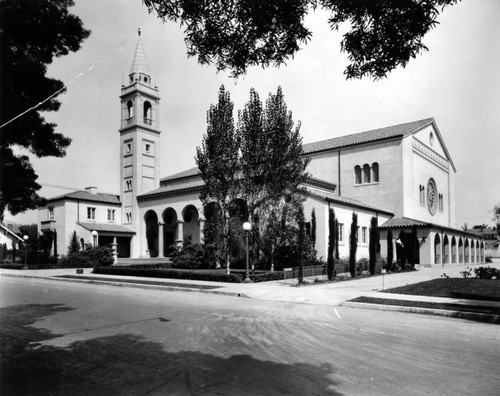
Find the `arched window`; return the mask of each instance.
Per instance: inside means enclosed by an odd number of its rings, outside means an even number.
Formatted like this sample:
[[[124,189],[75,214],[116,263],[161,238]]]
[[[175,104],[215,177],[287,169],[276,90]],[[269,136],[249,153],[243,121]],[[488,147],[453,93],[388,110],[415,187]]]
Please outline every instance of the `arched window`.
[[[376,162],[375,161],[372,165],[372,182],[377,183],[375,182],[379,182],[379,164]]]
[[[359,165],[358,165],[354,167],[355,179],[355,184],[361,184],[361,169]]]
[[[145,103],[144,101],[144,107],[143,111],[144,123],[148,125],[151,125],[152,121],[152,106],[150,102],[146,101]]]
[[[127,103],[127,120],[129,120],[133,118],[133,104],[132,100],[129,100]]]
[[[364,164],[363,169],[363,183],[370,183],[371,179],[370,171],[370,167],[368,164]]]

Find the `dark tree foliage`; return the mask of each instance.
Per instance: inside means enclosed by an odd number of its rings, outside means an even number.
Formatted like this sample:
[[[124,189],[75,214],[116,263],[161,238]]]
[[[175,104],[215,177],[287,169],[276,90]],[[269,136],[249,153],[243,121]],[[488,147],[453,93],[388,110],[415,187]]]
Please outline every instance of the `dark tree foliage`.
[[[401,230],[398,236],[397,243],[397,256],[401,266],[401,270],[405,271],[406,265],[407,257],[407,252],[406,233],[402,230]]]
[[[369,250],[369,270],[371,275],[374,275],[378,256],[379,256],[380,252],[380,234],[378,226],[378,222],[377,217],[373,216],[371,219],[370,231]]]
[[[366,1],[338,0],[290,0],[284,1],[244,0],[193,1],[179,0],[143,0],[148,10],[164,21],[179,22],[184,29],[188,56],[197,56],[200,64],[215,64],[218,70],[230,70],[233,76],[244,74],[249,66],[283,65],[311,39],[312,33],[304,24],[306,15],[319,7],[330,13],[329,23],[332,30],[338,30],[345,22],[349,27],[340,44],[341,51],[346,52],[350,63],[344,72],[347,78],[360,78],[366,76],[377,78],[385,77],[387,73],[400,66],[405,67],[409,60],[428,48],[421,42],[425,34],[436,26],[439,13],[447,6],[455,4],[459,0],[428,0],[424,1],[406,0]]]
[[[333,208],[329,208],[328,225],[329,232],[328,237],[328,242],[327,265],[327,276],[328,280],[332,280],[334,276],[335,264],[335,260],[334,256],[336,237],[336,230],[335,226],[336,222],[334,210]]]
[[[389,229],[387,235],[387,271],[391,271],[394,257],[393,237],[392,230]]]
[[[0,89],[0,149],[0,217],[6,208],[13,214],[36,208],[44,201],[36,192],[42,187],[36,182],[37,176],[27,156],[14,154],[12,147],[17,146],[23,147],[38,157],[52,156],[63,157],[71,140],[59,133],[55,132],[56,124],[47,122],[41,113],[47,111],[57,111],[61,103],[54,97],[22,116],[7,124],[13,118],[65,87],[63,82],[46,76],[47,67],[55,58],[79,50],[81,42],[89,36],[91,31],[84,29],[81,19],[67,11],[75,3],[71,0],[1,0],[0,5]]]
[[[358,220],[357,215],[354,211],[353,213],[351,226],[350,233],[350,244],[349,265],[349,269],[351,277],[354,278],[356,275],[356,257],[358,237],[357,236]]]
[[[316,230],[317,232],[316,215],[315,210],[313,207],[311,214],[311,239],[313,246],[314,247],[315,247],[316,241]]]
[[[25,260],[25,252],[27,256],[27,261],[26,261],[28,265],[36,264],[38,260],[37,259],[37,254],[39,247],[39,242],[38,229],[37,224],[33,224],[29,225],[23,225],[19,226],[19,232],[23,237],[28,235],[28,240],[19,244],[20,252],[21,257],[24,264]]]

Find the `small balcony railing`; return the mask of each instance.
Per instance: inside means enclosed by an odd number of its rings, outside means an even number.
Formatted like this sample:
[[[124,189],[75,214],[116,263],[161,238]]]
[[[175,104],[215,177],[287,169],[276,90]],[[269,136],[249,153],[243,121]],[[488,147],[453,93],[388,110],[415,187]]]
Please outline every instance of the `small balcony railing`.
[[[129,125],[133,123],[134,121],[134,117],[131,117],[126,119],[126,124]]]
[[[148,117],[144,117],[144,124],[148,125],[152,125],[152,119],[146,118]]]

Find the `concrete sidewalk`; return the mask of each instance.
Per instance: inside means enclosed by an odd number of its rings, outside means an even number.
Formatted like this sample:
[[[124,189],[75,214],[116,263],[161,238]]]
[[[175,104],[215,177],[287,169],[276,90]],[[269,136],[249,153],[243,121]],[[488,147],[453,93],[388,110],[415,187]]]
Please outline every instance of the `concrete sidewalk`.
[[[67,281],[143,288],[220,294],[266,300],[297,303],[338,306],[354,298],[362,296],[372,297],[379,296],[380,292],[387,289],[426,281],[439,278],[444,274],[451,277],[461,277],[460,272],[466,268],[463,264],[453,264],[442,267],[432,268],[422,267],[416,271],[328,283],[315,283],[314,279],[322,277],[314,277],[307,279],[308,285],[298,286],[296,280],[266,282],[253,284],[237,283],[226,283],[160,278],[149,278],[111,275],[93,274],[91,269],[85,269],[81,277],[77,276],[75,269],[36,270],[0,270],[0,276],[7,276],[41,278],[57,281]],[[413,300],[435,302],[443,302],[439,297],[410,296],[404,295],[405,300]],[[472,264],[466,266],[471,269],[481,266],[489,266],[500,268],[500,261],[487,264]],[[447,299],[460,304],[468,304],[467,300]],[[496,302],[487,302],[482,301],[481,305],[497,306]],[[388,293],[384,293],[383,298],[398,298]]]

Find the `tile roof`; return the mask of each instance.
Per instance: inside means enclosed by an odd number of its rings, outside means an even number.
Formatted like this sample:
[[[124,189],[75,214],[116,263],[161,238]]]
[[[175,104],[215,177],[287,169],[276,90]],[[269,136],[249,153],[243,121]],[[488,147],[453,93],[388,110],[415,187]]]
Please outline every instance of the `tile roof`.
[[[421,120],[415,121],[363,132],[353,134],[325,140],[306,144],[303,145],[304,154],[307,154],[346,147],[398,137],[404,137],[434,122],[433,117]]]
[[[390,228],[411,227],[415,226],[420,227],[427,227],[432,225],[433,224],[429,223],[409,218],[405,217],[395,217],[388,220],[379,227],[382,228]]]
[[[125,226],[117,224],[101,223],[76,222],[77,224],[90,231],[95,230],[98,232],[121,233],[132,234],[136,232],[131,230]]]
[[[393,214],[393,212],[383,208],[373,205],[354,199],[343,196],[337,196],[332,192],[309,187],[305,185],[305,189],[307,193],[321,199],[324,199],[331,202],[370,210],[389,214]]]
[[[466,235],[473,237],[484,239],[481,235],[476,234],[460,229],[422,221],[405,217],[393,217],[378,227],[382,229],[393,228],[407,228],[415,226],[420,227],[434,228],[434,229],[450,231],[461,234]]]
[[[198,167],[194,167],[187,170],[168,176],[160,180],[161,182],[171,180],[187,177],[189,177],[196,176],[200,174]]]
[[[119,205],[121,204],[119,195],[100,193],[92,194],[87,191],[74,191],[69,193],[47,199],[47,202],[52,202],[58,200],[65,200],[63,199],[71,200],[75,200],[93,202],[97,202],[111,204]]]

